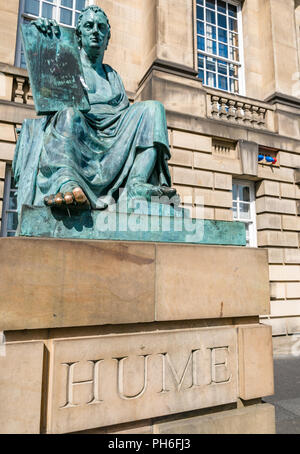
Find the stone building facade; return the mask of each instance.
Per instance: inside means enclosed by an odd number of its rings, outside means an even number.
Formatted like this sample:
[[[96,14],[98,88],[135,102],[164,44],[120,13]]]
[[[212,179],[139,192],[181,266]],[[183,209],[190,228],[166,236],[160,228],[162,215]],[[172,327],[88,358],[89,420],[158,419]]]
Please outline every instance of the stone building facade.
[[[246,224],[249,247],[268,248],[271,297],[271,315],[262,317],[262,323],[272,324],[274,336],[300,332],[300,86],[300,0],[101,0],[89,1],[57,0],[50,2],[46,0],[0,0],[0,212],[2,216],[1,235],[14,236],[16,220],[13,179],[11,169],[18,129],[24,119],[36,117],[21,45],[19,29],[22,22],[41,16],[56,18],[64,25],[73,26],[81,8],[86,4],[99,4],[108,14],[112,28],[112,35],[105,61],[118,71],[122,78],[130,99],[134,101],[153,99],[161,101],[166,109],[172,158],[170,164],[173,184],[195,216],[197,205],[204,200],[204,218],[229,221],[240,220]]]

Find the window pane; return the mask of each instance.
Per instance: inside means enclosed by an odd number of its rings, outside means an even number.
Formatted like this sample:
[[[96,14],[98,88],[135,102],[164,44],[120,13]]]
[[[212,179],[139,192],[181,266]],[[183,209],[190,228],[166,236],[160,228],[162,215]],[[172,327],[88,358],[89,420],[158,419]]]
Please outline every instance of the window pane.
[[[227,69],[228,65],[224,62],[220,61],[218,61],[218,72],[223,75],[227,75]]]
[[[17,208],[17,199],[16,192],[12,191],[9,199],[9,209],[16,210]]]
[[[206,5],[208,8],[215,9],[215,0],[206,0]]]
[[[228,82],[227,77],[223,76],[218,76],[218,87],[219,89],[228,91]]]
[[[227,38],[228,40],[227,35],[228,37],[227,31],[221,28],[218,28],[218,37],[219,41],[224,42],[222,43],[227,43]]]
[[[247,186],[241,186],[243,185],[239,186],[239,195],[240,201],[249,202],[250,202],[250,188]]]
[[[206,63],[206,69],[210,71],[214,71],[215,73],[216,69],[216,65],[215,67],[216,61],[216,60],[211,58],[207,58]]]
[[[72,25],[72,11],[62,8],[61,7],[60,17],[60,21],[62,24],[71,25]]]
[[[200,69],[202,70],[199,70],[198,75],[199,79],[203,82],[204,82],[204,70]]]
[[[7,232],[7,237],[14,237],[15,236],[15,232]]]
[[[79,11],[83,10],[85,7],[85,0],[76,0],[76,9]]]
[[[234,48],[230,46],[229,49],[229,58],[232,60],[239,61],[239,54],[238,49]]]
[[[228,14],[233,17],[236,18],[237,18],[237,7],[233,5],[229,4],[228,5]]]
[[[197,18],[201,20],[204,20],[204,8],[199,6],[197,6]]]
[[[204,68],[204,57],[203,57],[199,55],[198,58],[198,67],[202,69]]]
[[[53,15],[53,6],[45,3],[43,3],[42,10],[42,17],[49,18],[47,19],[52,19]]]
[[[250,219],[250,204],[240,203],[239,208],[240,214],[240,218],[243,219]]]
[[[39,16],[39,4],[40,4],[39,0],[26,0],[25,5],[25,13],[28,13],[37,16]]]
[[[229,64],[229,75],[232,77],[238,78],[238,67],[237,65]]]
[[[228,46],[227,46],[223,44],[219,44],[219,54],[221,57],[228,58]]]
[[[237,207],[237,203],[235,202],[233,202],[233,219],[237,219],[238,218]]]
[[[226,3],[224,1],[218,0],[217,3],[217,8],[219,12],[226,14]]]
[[[238,32],[236,31],[238,31],[237,24],[237,20],[230,18],[229,19],[229,29],[232,31]]]
[[[227,28],[227,20],[226,16],[222,14],[218,14],[218,26],[225,28]]]
[[[215,88],[216,86],[216,75],[214,73],[208,72],[207,73],[207,83],[206,81],[207,85],[208,85]]]
[[[214,12],[210,10],[206,9],[206,18],[207,22],[212,23],[210,24],[215,24],[216,22],[216,16],[215,12]]]
[[[18,222],[18,214],[15,212],[10,212],[8,213],[7,214],[7,230],[16,230]]]
[[[229,44],[233,46],[238,47],[238,34],[230,32],[229,33]]]
[[[207,24],[206,27],[206,34],[207,38],[213,39],[216,40],[216,27],[215,27],[211,25]]]
[[[197,21],[197,34],[204,35],[204,22],[200,21]]]
[[[230,78],[230,92],[234,93],[238,93],[239,91],[239,85],[237,80],[233,79]]]
[[[233,184],[233,188],[232,192],[233,190],[233,196],[232,194],[233,200],[237,200],[237,196],[238,192],[237,189],[237,185],[235,184]]]
[[[198,35],[197,40],[197,44],[198,50],[200,50],[204,51],[205,49],[205,39],[203,37],[199,37]]]
[[[73,0],[61,0],[61,6],[64,6],[69,8],[73,8]]]
[[[211,40],[207,40],[207,52],[214,54],[218,53],[217,52],[216,49],[216,42]]]

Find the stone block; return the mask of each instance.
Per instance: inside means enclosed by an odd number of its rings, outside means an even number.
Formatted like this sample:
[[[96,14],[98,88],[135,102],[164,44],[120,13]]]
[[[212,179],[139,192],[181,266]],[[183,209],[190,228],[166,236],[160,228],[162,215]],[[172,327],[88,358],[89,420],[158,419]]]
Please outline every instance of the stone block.
[[[289,282],[287,283],[286,284],[286,297],[289,298],[293,299],[296,298],[296,299],[300,298],[300,281],[299,283],[295,283]]]
[[[262,325],[255,325],[251,326],[238,328],[239,360],[239,387],[240,397],[244,400],[248,400],[265,396],[272,395],[274,391],[273,354],[272,349],[272,333],[269,327]]]
[[[257,216],[257,229],[260,230],[281,230],[281,217],[280,215],[265,213]]]
[[[292,300],[284,301],[280,302],[274,301],[271,302],[271,315],[274,317],[283,317],[296,316],[300,314],[300,299],[298,300]]]
[[[0,161],[0,178],[3,179],[5,178],[6,164],[6,162],[2,161]]]
[[[299,232],[300,230],[300,217],[298,216],[282,216],[282,226],[283,230],[295,231]]]
[[[233,220],[233,213],[231,209],[225,209],[215,208],[215,220],[229,221],[232,222]]]
[[[285,284],[281,283],[272,282],[270,285],[270,294],[271,298],[278,299],[284,299],[285,297]]]
[[[168,162],[171,164],[178,165],[186,167],[192,167],[193,163],[193,154],[192,152],[188,150],[176,149],[173,148],[171,152],[171,160]]]
[[[267,251],[249,248],[237,248],[203,247],[200,255],[194,245],[187,246],[179,245],[175,248],[170,248],[166,245],[161,244],[157,246],[156,293],[157,297],[156,316],[157,321],[198,319],[203,318],[223,318],[235,316],[262,315],[269,313],[269,287],[267,257]]]
[[[36,434],[40,433],[40,422],[42,387],[43,355],[44,349],[43,342],[18,342],[14,343],[7,343],[4,347],[4,354],[0,356],[0,434]]]
[[[230,174],[236,174],[241,175],[241,164],[240,160],[236,159],[230,159],[222,157],[216,156],[211,156],[205,153],[195,152],[194,155],[194,167],[200,169],[216,171],[222,172]]]
[[[296,189],[295,185],[286,183],[281,183],[280,186],[281,197],[295,199],[296,195]]]
[[[282,318],[271,318],[269,319],[265,319],[261,321],[261,323],[267,326],[270,326],[272,330],[272,336],[278,336],[285,335],[287,334],[287,330],[286,319]]]
[[[214,188],[217,189],[228,190],[232,190],[232,176],[230,175],[219,173],[215,173],[214,176]]]
[[[174,167],[173,172],[173,180],[175,184],[183,184],[193,186],[213,188],[213,172],[208,172],[197,170],[187,169],[178,167]]]
[[[300,249],[285,249],[284,252],[284,259],[285,263],[292,264],[292,263],[299,264],[300,264]]]
[[[258,246],[265,247],[271,246],[292,247],[298,247],[299,242],[298,241],[298,237],[297,233],[292,232],[262,231],[257,233],[258,242]]]
[[[280,165],[282,166],[294,168],[300,167],[300,155],[286,152],[282,151],[279,152]]]
[[[0,294],[0,311],[1,329],[28,329],[73,326],[87,326],[100,324],[139,323],[153,321],[155,313],[155,246],[151,244],[119,243],[108,243],[102,242],[41,239],[1,239],[1,261],[5,260],[1,272],[2,290]],[[14,285],[11,285],[12,274],[14,277]]]
[[[284,261],[284,249],[270,248],[269,247],[268,252],[269,263],[278,263],[282,264]]]
[[[300,167],[297,167],[295,170],[295,183],[299,185],[300,183]]]
[[[296,214],[296,203],[294,200],[280,199],[268,197],[261,197],[256,200],[256,210],[257,214],[267,212],[287,214]]]
[[[256,196],[259,197],[267,195],[274,196],[279,196],[280,194],[280,186],[278,182],[277,182],[266,180],[263,181],[257,184],[256,192]]]
[[[267,165],[259,165],[258,168],[258,178],[263,179],[275,181],[278,181],[294,183],[294,170],[289,168],[281,167],[279,168]]]
[[[4,142],[0,142],[0,160],[11,161],[13,161],[15,146],[15,144],[13,143]]]
[[[258,158],[257,160],[258,152],[258,145],[256,142],[252,142],[244,140],[239,140],[238,143],[239,155],[241,160],[242,166],[242,172],[244,175],[257,176],[258,172]]]
[[[0,123],[0,141],[4,141],[16,143],[16,137],[14,125],[7,124],[3,123]]]
[[[173,133],[173,146],[179,148],[187,149],[196,151],[200,151],[208,153],[212,153],[212,138],[210,137],[192,133],[174,130]]]
[[[206,189],[201,189],[195,188],[195,202],[197,205],[197,199],[200,199],[200,204],[204,203],[204,206],[210,206],[224,208],[232,208],[232,192],[226,191],[220,191],[216,190],[214,191]]]
[[[11,101],[12,95],[13,81],[13,77],[0,72],[0,99],[8,101]]]
[[[288,334],[299,334],[300,332],[300,317],[291,317],[287,319],[287,328]]]
[[[145,419],[220,405],[237,401],[237,344],[235,328],[212,328],[210,329],[197,329],[148,332],[141,334],[108,335],[85,338],[52,340],[52,358],[50,366],[50,377],[47,433],[66,433]]]
[[[300,266],[296,265],[287,265],[283,266],[277,265],[270,265],[269,270],[270,281],[300,281]]]
[[[267,251],[247,248],[157,243],[131,243],[124,242],[39,239],[3,238],[1,242],[0,257],[2,262],[0,304],[1,329],[6,330],[33,329],[78,326],[90,326],[110,324],[141,323],[165,320],[178,320],[210,318],[252,316],[269,314],[269,289]],[[14,286],[10,285],[13,274]]]
[[[170,421],[155,423],[153,429],[153,434],[176,434],[180,435],[197,434],[201,434],[205,435],[212,434],[275,434],[275,406],[268,404],[259,404],[217,413],[212,413],[208,415],[198,416]]]

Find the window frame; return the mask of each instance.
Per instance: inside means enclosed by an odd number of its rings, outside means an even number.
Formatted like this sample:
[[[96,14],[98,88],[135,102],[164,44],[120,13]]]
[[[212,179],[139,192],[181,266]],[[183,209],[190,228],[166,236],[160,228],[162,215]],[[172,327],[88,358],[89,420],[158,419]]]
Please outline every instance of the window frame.
[[[16,41],[15,64],[16,67],[21,67],[22,48],[21,27],[22,22],[23,24],[23,19],[34,20],[41,16],[35,16],[24,12],[25,10],[25,0],[20,0],[19,3],[18,24],[18,28]],[[53,19],[55,19],[59,24],[59,13],[61,5],[61,0],[53,0],[52,6],[54,7],[54,15]],[[85,0],[85,7],[91,6],[95,3],[94,0]],[[72,26],[65,24],[60,24],[61,26],[69,28],[75,28],[76,23]],[[74,8],[63,7],[65,8],[74,11]],[[74,23],[76,17],[74,14]],[[40,4],[43,0],[39,0]]]
[[[231,63],[238,67],[238,74],[239,90],[238,92],[234,92],[217,87],[213,87],[209,85],[207,85],[202,81],[204,87],[216,90],[220,90],[221,92],[234,94],[236,95],[245,96],[245,74],[244,55],[243,34],[242,11],[242,0],[222,0],[229,4],[233,5],[237,7],[237,32],[239,40],[238,46],[239,56],[240,57],[238,62],[225,57],[221,57],[216,54],[210,53],[205,51],[198,50],[197,35],[197,0],[193,0],[193,4],[194,18],[193,22],[194,24],[193,31],[194,29],[194,50],[195,48],[194,57],[195,58],[194,62],[197,73],[199,71],[198,62],[198,54],[206,56],[229,63]],[[204,24],[207,24],[206,20],[206,16],[204,16]],[[205,40],[206,43],[206,29],[204,32]],[[204,9],[205,12],[205,6]]]
[[[8,218],[8,214],[11,213],[17,213],[17,209],[13,209],[9,208],[10,196],[11,190],[12,171],[12,167],[10,164],[6,164],[5,175],[4,186],[3,203],[2,210],[1,229],[0,236],[3,237],[7,237],[9,232],[16,232],[16,230],[11,230],[7,228]]]
[[[237,222],[242,222],[249,225],[249,245],[246,246],[256,248],[257,246],[257,234],[256,211],[256,200],[255,183],[254,181],[239,179],[232,179],[232,189],[234,184],[241,185],[249,187],[249,194],[250,202],[245,202],[250,204],[250,220],[244,219],[240,219],[239,217],[235,219],[233,217],[233,222],[239,221]],[[232,206],[235,201],[232,196]],[[242,201],[239,203],[246,203]],[[232,208],[233,211],[233,205]],[[232,191],[233,193],[233,188]]]

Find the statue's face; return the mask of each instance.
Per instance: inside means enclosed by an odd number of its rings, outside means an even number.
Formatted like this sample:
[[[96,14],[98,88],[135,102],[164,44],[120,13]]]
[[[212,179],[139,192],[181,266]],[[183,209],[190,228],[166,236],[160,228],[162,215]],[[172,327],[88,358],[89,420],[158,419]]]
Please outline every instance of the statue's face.
[[[83,16],[80,28],[81,36],[82,47],[88,54],[92,53],[96,54],[100,54],[105,51],[107,47],[109,34],[109,26],[106,17],[100,12],[95,12],[89,9]]]

